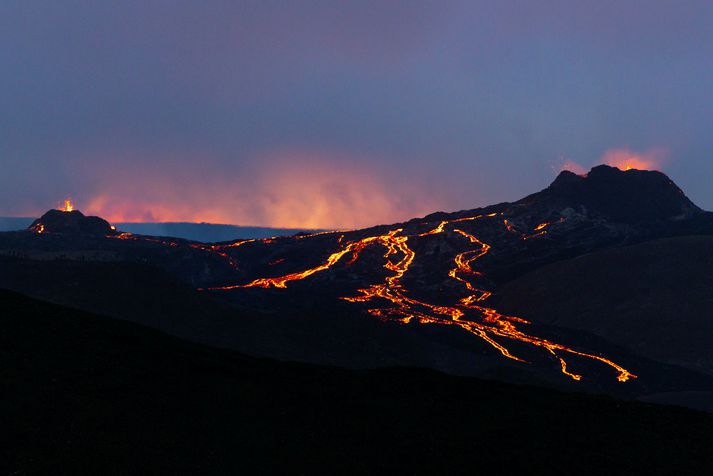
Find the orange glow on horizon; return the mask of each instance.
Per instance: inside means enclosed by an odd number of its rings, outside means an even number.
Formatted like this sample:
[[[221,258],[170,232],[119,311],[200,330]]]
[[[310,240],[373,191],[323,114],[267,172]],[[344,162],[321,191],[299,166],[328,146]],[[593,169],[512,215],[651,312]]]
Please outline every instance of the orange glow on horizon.
[[[402,171],[381,169],[375,174],[372,167],[365,167],[369,159],[332,157],[325,154],[287,151],[268,156],[237,169],[202,174],[188,169],[176,171],[169,176],[160,169],[137,172],[129,169],[123,170],[101,171],[102,177],[96,181],[101,185],[93,195],[90,191],[83,200],[82,210],[87,214],[99,216],[113,223],[138,222],[200,222],[249,226],[307,229],[352,229],[402,221],[444,208],[443,192]]]
[[[587,169],[583,166],[571,160],[565,160],[557,170],[554,170],[558,173],[566,170],[574,173],[578,175],[586,175]]]

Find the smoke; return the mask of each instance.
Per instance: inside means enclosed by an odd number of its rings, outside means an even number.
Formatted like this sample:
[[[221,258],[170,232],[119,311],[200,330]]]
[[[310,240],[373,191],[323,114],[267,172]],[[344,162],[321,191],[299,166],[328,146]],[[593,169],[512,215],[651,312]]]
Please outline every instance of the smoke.
[[[438,209],[444,203],[432,189],[414,178],[414,174],[386,167],[371,159],[343,156],[321,152],[282,150],[256,156],[248,162],[229,170],[219,169],[217,165],[206,159],[190,161],[180,158],[174,162],[201,164],[168,172],[161,167],[137,165],[98,171],[95,191],[76,206],[84,212],[101,216],[113,222],[142,221],[196,221],[279,227],[312,228],[353,228],[400,221]]]
[[[601,163],[616,167],[622,170],[634,169],[645,170],[655,170],[661,167],[663,161],[667,155],[666,151],[660,148],[656,148],[641,152],[636,152],[626,148],[610,149],[605,152],[601,159]]]
[[[613,148],[605,151],[599,159],[594,165],[599,165],[604,164],[624,170],[636,169],[641,170],[657,170],[661,168],[664,162],[668,157],[668,152],[662,148],[652,148],[645,151],[638,152],[627,148]],[[582,175],[586,174],[589,168],[569,159],[563,159],[561,164],[556,171],[568,170],[577,174]]]
[[[574,173],[579,175],[583,175],[587,173],[587,169],[583,166],[571,160],[567,159],[562,159],[562,161],[558,167],[553,167],[553,170],[557,173],[566,170]]]

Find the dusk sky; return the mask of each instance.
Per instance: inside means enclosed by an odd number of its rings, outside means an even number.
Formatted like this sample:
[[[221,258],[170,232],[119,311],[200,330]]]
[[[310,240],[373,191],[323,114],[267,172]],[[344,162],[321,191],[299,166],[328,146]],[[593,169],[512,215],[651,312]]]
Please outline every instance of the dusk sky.
[[[564,165],[582,172],[602,162],[660,169],[670,175],[697,205],[713,210],[713,5],[711,1],[365,1],[64,1],[4,0],[0,5],[0,216],[36,216],[71,196],[81,210],[115,221],[198,221],[286,227],[355,227],[394,222],[440,210],[458,210],[518,199],[547,186]]]

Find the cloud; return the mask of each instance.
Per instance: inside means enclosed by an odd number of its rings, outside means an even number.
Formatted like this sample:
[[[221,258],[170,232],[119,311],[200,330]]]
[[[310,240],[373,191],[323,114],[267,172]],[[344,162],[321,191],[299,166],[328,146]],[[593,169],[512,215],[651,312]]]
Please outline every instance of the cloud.
[[[585,170],[597,162],[607,147],[631,145],[630,153],[650,162],[648,144],[665,146],[677,159],[666,171],[704,207],[713,207],[711,154],[713,142],[708,126],[713,120],[713,92],[707,80],[713,73],[713,31],[709,24],[713,2],[695,1],[685,7],[657,2],[642,9],[636,2],[616,2],[604,8],[598,1],[494,2],[423,2],[383,1],[221,2],[130,1],[122,2],[4,2],[0,23],[0,58],[8,74],[0,75],[0,102],[7,113],[0,122],[0,215],[36,215],[68,195],[99,210],[116,209],[116,215],[147,219],[177,216],[260,223],[277,220],[271,204],[284,203],[298,219],[323,223],[328,215],[319,211],[317,197],[281,196],[269,187],[281,178],[275,170],[260,188],[253,182],[263,175],[251,163],[260,151],[281,149],[287,154],[337,156],[334,166],[310,169],[327,173],[321,182],[311,175],[308,189],[330,189],[330,211],[340,202],[377,208],[378,196],[397,201],[372,221],[389,220],[421,212],[421,203],[450,211],[516,199],[543,187],[552,179],[545,164],[562,153]],[[367,221],[342,204],[338,223]],[[367,190],[340,184],[342,169],[367,185]],[[446,195],[424,200],[436,190]]]

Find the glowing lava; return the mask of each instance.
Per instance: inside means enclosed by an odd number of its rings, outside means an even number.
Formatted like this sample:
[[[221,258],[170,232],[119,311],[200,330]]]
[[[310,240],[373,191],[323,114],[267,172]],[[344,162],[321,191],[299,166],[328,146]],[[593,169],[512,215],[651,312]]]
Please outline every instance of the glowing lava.
[[[277,277],[256,279],[246,284],[209,288],[213,290],[227,290],[252,287],[269,288],[286,288],[289,282],[301,280],[331,268],[341,261],[344,256],[351,254],[350,259],[343,264],[349,266],[358,260],[363,250],[371,246],[384,247],[383,266],[389,274],[382,282],[370,285],[357,291],[358,295],[341,298],[351,303],[370,303],[368,313],[379,318],[405,324],[413,323],[455,326],[482,339],[506,358],[525,363],[524,359],[513,354],[503,341],[523,343],[543,350],[557,361],[563,374],[575,380],[581,380],[582,376],[571,371],[563,355],[575,356],[595,361],[610,367],[617,372],[617,381],[623,382],[637,377],[626,369],[604,357],[574,349],[547,339],[531,335],[519,329],[518,325],[528,325],[528,321],[519,317],[505,315],[483,303],[493,294],[476,286],[474,280],[482,274],[471,267],[476,261],[489,253],[492,247],[471,233],[451,225],[496,217],[497,213],[440,221],[436,227],[416,235],[403,235],[404,228],[396,228],[383,235],[375,235],[344,243],[344,235],[340,236],[341,249],[329,255],[322,264],[306,270]],[[409,240],[428,239],[444,232],[465,238],[473,248],[458,254],[453,258],[454,267],[448,271],[448,276],[463,284],[469,294],[451,305],[440,305],[413,298],[401,280],[416,259],[416,254],[409,244]],[[532,235],[521,235],[522,239],[529,239],[544,235],[553,223],[545,222],[535,227]],[[519,233],[511,223],[504,219],[505,228],[511,233]],[[234,246],[239,246],[247,242],[237,242]]]
[[[301,272],[289,274],[284,276],[272,278],[260,278],[243,285],[237,285],[209,288],[211,290],[227,290],[240,288],[257,287],[268,288],[272,287],[279,288],[287,288],[286,283],[292,281],[301,280],[314,274],[328,269],[338,262],[345,254],[352,252],[358,255],[368,242],[375,240],[379,237],[371,237],[364,240],[351,243],[339,251],[332,254],[327,258],[326,262],[318,266]]]
[[[64,205],[61,211],[66,212],[70,212],[74,211],[74,206],[71,200],[69,198],[64,201]]]

